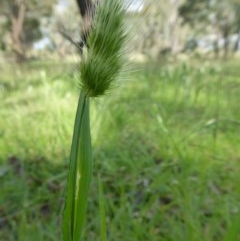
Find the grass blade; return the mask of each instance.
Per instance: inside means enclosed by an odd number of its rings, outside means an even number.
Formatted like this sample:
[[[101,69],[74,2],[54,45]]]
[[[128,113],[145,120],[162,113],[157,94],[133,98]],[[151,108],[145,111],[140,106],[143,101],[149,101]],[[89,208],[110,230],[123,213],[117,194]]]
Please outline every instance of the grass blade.
[[[232,226],[230,226],[224,238],[224,241],[232,241],[239,240],[240,228],[240,218],[238,215],[233,221]]]
[[[89,113],[89,99],[82,90],[79,99],[75,122],[74,131],[71,150],[69,174],[67,187],[65,208],[63,214],[63,223],[62,227],[63,233],[63,241],[74,241],[79,240],[81,235],[84,223],[86,210],[87,206],[87,199],[90,183],[92,171],[92,162],[91,143]]]
[[[99,174],[98,180],[99,196],[99,205],[100,221],[100,239],[101,241],[105,241],[107,240],[106,231],[106,218],[105,207],[105,203],[103,193],[103,189],[101,181],[101,178]]]

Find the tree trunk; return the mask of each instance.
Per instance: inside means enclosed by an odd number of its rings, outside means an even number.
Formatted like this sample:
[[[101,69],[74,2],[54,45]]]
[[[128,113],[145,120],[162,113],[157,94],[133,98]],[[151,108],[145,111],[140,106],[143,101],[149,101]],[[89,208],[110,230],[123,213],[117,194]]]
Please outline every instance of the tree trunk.
[[[238,33],[237,39],[234,45],[233,52],[237,52],[239,47],[240,37],[240,30],[239,28]]]
[[[223,27],[223,31],[224,47],[224,59],[226,60],[228,58],[229,44],[229,27],[227,23],[225,23]]]
[[[83,27],[81,33],[81,41],[78,43],[79,47],[80,54],[82,54],[83,47],[87,44],[87,40],[91,26],[92,22],[92,17],[94,10],[94,3],[90,0],[77,0],[78,7],[82,18],[83,20]]]
[[[178,52],[180,48],[179,45],[179,41],[177,32],[179,23],[179,16],[178,11],[181,1],[177,0],[171,0],[170,3],[171,10],[167,21],[168,29],[168,40],[169,44],[168,44],[167,48],[171,48],[174,53]]]
[[[25,50],[21,39],[21,35],[26,12],[26,8],[25,1],[23,0],[18,0],[20,1],[15,0],[14,5],[13,5],[11,10],[11,14],[10,19],[11,17],[12,31],[11,35],[12,37],[12,41],[14,53],[15,53],[16,61],[20,63],[24,61],[26,59]]]
[[[219,43],[218,36],[213,42],[214,57],[217,59],[219,56]]]

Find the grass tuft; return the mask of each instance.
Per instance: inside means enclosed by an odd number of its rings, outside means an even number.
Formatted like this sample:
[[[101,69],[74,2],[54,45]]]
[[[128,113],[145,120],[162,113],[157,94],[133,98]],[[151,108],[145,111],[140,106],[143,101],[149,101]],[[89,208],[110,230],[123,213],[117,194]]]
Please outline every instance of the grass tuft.
[[[157,241],[161,240],[232,241],[240,240],[239,224],[240,210],[240,168],[239,164],[240,152],[239,146],[240,140],[240,114],[239,110],[240,96],[240,70],[238,61],[220,62],[195,62],[191,59],[191,63],[177,63],[159,68],[159,64],[149,63],[140,67],[141,71],[131,74],[132,82],[118,89],[118,93],[104,99],[98,98],[91,102],[91,117],[94,163],[93,176],[89,196],[87,223],[84,227],[82,240],[100,240],[100,234],[105,228],[99,224],[99,206],[98,174],[100,171],[104,197],[105,219],[108,240],[116,241],[123,240],[146,240]],[[68,170],[68,159],[76,104],[79,93],[63,72],[65,66],[54,63],[42,64],[37,62],[19,70],[15,67],[2,69],[0,80],[0,235],[0,241],[57,241],[61,240],[61,229],[60,225],[61,209]]]

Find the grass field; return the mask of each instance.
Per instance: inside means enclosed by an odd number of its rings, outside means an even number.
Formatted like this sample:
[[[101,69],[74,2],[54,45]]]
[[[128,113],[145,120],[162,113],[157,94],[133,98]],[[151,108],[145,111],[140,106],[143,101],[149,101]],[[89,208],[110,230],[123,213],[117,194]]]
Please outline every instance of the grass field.
[[[235,241],[240,240],[240,146],[240,70],[238,61],[231,61],[226,63],[216,62],[205,62],[170,64],[164,66],[154,63],[139,66],[139,71],[130,75],[129,80],[102,99],[95,99],[91,104],[91,115],[94,156],[94,173],[92,181],[86,227],[83,240],[96,241],[100,240],[101,223],[99,209],[98,178],[100,174],[104,194],[103,198],[106,214],[107,240],[112,241]],[[16,66],[7,66],[1,69],[0,82],[0,241],[61,241],[61,212],[63,205],[73,124],[78,95],[78,91],[74,83],[74,75],[69,64],[38,63],[24,66],[20,69]]]

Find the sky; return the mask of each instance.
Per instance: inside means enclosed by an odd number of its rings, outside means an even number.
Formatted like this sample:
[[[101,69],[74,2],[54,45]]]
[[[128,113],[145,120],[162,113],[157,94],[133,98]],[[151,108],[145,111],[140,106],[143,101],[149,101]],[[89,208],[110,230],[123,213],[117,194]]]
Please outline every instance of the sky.
[[[128,10],[131,12],[141,11],[143,7],[143,4],[144,0],[124,0],[129,7]],[[58,12],[64,11],[64,10],[69,4],[68,0],[58,0],[58,1],[57,8],[56,6]]]
[[[127,2],[130,2],[129,11],[133,12],[137,11],[141,11],[143,8],[143,0],[127,0]]]

